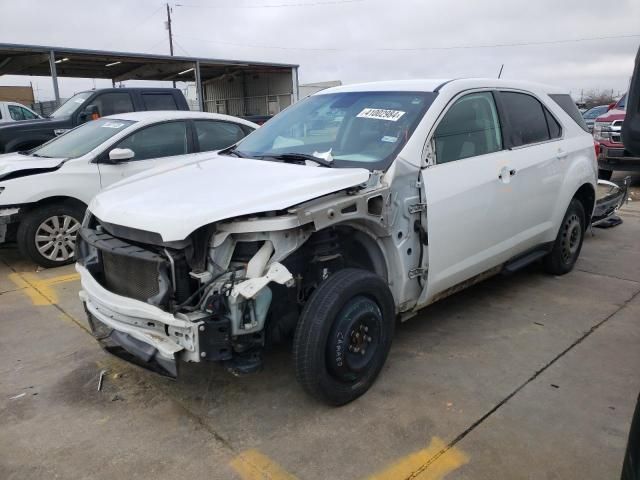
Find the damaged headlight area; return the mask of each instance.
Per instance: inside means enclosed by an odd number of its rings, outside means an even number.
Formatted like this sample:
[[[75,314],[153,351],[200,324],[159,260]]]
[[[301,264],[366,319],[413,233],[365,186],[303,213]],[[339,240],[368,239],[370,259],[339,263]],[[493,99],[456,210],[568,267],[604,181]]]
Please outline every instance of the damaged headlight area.
[[[261,353],[266,341],[283,339],[291,335],[304,301],[315,287],[334,270],[342,267],[337,234],[330,229],[309,240],[313,230],[298,226],[258,232],[251,231],[241,222],[230,222],[204,228],[180,245],[154,245],[114,235],[95,218],[89,216],[85,221],[77,245],[77,268],[81,275],[83,289],[81,293],[93,332],[107,350],[126,359],[171,376],[177,375],[176,361],[226,361],[228,367],[244,374],[261,368]]]

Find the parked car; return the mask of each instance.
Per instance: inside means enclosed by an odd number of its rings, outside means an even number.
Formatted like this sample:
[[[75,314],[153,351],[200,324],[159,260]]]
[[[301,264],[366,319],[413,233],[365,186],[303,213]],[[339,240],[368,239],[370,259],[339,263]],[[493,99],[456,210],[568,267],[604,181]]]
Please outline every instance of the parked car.
[[[30,151],[0,155],[0,243],[16,237],[21,252],[41,266],[54,267],[74,261],[76,238],[87,204],[100,189],[131,175],[174,162],[187,163],[199,157],[190,154],[221,149],[235,143],[256,128],[256,124],[235,117],[197,112],[163,112],[128,113],[106,117],[85,124]]]
[[[48,117],[4,125],[0,125],[0,154],[31,149],[87,121],[110,115],[138,111],[177,110],[189,110],[186,99],[180,90],[168,88],[113,88],[93,90],[77,93],[55,111]]]
[[[77,269],[81,277],[82,297],[93,333],[109,352],[172,377],[177,375],[177,362],[223,361],[235,373],[259,370],[264,344],[293,335],[293,361],[297,378],[308,393],[334,406],[350,402],[368,390],[378,375],[389,352],[396,319],[407,320],[425,306],[496,273],[510,272],[539,259],[554,276],[570,272],[580,253],[585,230],[594,207],[597,170],[593,139],[569,94],[551,87],[493,79],[387,81],[326,89],[289,107],[235,146],[197,161],[142,175],[101,192],[92,200],[79,237]]]
[[[626,101],[627,95],[625,94],[611,109],[602,115],[596,118],[593,131],[594,138],[600,145],[600,150],[598,158],[599,172],[599,178],[605,180],[610,180],[614,171],[640,171],[640,157],[631,153],[625,149],[621,139],[622,127],[626,112]]]
[[[608,105],[599,105],[601,106],[596,106],[589,109],[582,114],[586,124],[590,132],[593,132],[594,123],[596,118],[601,115],[607,112],[609,109]]]
[[[41,119],[42,117],[27,107],[21,104],[16,102],[0,101],[0,124],[18,122],[26,120],[30,120]]]

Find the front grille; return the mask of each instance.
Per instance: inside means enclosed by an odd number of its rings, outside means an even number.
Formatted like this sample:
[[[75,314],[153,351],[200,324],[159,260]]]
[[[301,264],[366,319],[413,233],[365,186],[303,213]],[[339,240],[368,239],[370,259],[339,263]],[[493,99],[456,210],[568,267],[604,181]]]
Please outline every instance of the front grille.
[[[143,301],[147,301],[151,298],[156,297],[160,292],[160,265],[158,262],[141,259],[130,256],[119,255],[112,252],[103,250],[102,255],[104,278],[104,287],[114,293],[127,297]]]

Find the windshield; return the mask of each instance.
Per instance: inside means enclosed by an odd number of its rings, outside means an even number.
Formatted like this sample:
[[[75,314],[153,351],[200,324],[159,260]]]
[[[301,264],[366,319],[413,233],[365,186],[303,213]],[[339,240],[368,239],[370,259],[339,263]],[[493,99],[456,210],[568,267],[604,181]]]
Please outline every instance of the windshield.
[[[66,117],[72,115],[80,106],[93,92],[83,92],[75,95],[68,100],[49,116],[55,118]]]
[[[92,121],[82,125],[68,132],[29,152],[32,155],[41,157],[56,158],[75,158],[86,154],[110,138],[119,133],[135,122],[129,120],[107,119],[105,118]]]
[[[608,107],[606,105],[604,106],[600,106],[594,107],[587,111],[583,115],[585,119],[594,119],[603,114],[606,113]]]
[[[430,92],[351,92],[314,95],[303,100],[282,112],[240,142],[235,151],[242,156],[261,158],[296,154],[317,157],[336,166],[356,166],[372,169],[383,169],[389,166],[395,156],[405,144],[427,109],[437,94]]]

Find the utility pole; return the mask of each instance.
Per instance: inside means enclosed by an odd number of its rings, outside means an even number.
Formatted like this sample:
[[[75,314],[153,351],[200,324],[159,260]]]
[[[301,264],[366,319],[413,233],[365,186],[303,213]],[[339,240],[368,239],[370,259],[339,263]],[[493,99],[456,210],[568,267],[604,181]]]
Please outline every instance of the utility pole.
[[[171,14],[171,10],[169,4],[170,3],[166,3],[166,8],[167,16],[166,27],[168,31],[169,38],[170,56],[174,56],[173,42],[172,33]],[[175,89],[176,85],[175,79],[173,82],[173,86]]]

